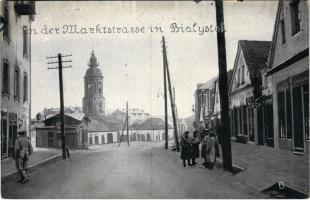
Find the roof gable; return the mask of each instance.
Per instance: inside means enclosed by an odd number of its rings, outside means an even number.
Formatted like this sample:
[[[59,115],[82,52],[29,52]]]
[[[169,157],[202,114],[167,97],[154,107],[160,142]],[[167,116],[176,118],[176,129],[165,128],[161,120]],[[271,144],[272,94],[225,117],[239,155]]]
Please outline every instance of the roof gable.
[[[250,75],[251,81],[252,81],[256,78],[261,78],[261,74],[260,72],[261,70],[266,68],[267,67],[267,63],[271,42],[269,41],[253,41],[242,40],[240,43],[242,50]]]
[[[275,22],[274,27],[273,33],[271,46],[270,48],[269,55],[267,63],[267,68],[271,68],[273,63],[274,53],[275,48],[277,39],[278,32],[280,19],[281,13],[283,2],[283,0],[279,0],[277,11],[276,18]]]
[[[245,67],[248,69],[251,84],[255,86],[259,86],[261,82],[261,70],[266,69],[269,52],[271,43],[270,41],[256,41],[244,40],[240,40],[238,43],[238,47],[236,56],[233,70],[232,75],[229,86],[229,91],[232,92],[235,77],[237,72],[236,72],[240,60],[240,56],[244,56],[243,57],[245,63]]]
[[[74,120],[78,121],[82,121],[84,119],[85,115],[84,113],[64,113],[64,116],[67,117],[72,118]],[[46,116],[45,120],[43,120],[44,122],[50,120],[54,118],[56,118],[60,117],[60,113],[56,114],[50,114]]]

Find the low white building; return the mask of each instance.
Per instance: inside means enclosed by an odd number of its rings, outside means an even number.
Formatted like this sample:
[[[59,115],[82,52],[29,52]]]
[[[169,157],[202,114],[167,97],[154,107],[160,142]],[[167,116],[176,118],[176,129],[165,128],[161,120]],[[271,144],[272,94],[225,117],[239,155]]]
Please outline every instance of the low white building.
[[[132,130],[130,132],[130,139],[133,141],[164,141],[165,139],[165,123],[162,119],[158,118],[150,118],[141,124],[132,126]],[[174,130],[169,124],[168,126],[168,139],[173,139],[174,137]]]
[[[88,144],[91,145],[95,145],[113,143],[119,142],[122,127],[121,129],[122,124],[115,123],[111,123],[104,120],[96,119],[92,119],[89,125],[88,126]],[[122,139],[124,140],[127,138],[125,134]]]

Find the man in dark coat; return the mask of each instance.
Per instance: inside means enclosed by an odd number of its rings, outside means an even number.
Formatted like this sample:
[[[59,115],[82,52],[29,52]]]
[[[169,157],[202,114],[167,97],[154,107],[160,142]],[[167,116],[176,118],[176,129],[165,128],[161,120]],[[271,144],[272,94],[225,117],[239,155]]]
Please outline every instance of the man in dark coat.
[[[29,158],[33,151],[33,148],[30,141],[26,136],[26,131],[22,131],[18,132],[18,137],[15,142],[15,151],[16,167],[20,174],[21,178],[19,181],[19,182],[24,184],[25,183],[29,181],[29,179],[28,175],[26,171],[27,169],[27,165]]]
[[[189,131],[185,131],[182,137],[180,142],[181,150],[181,158],[183,161],[183,166],[186,167],[186,161],[187,161],[189,166],[193,166],[192,165],[190,161],[191,157],[192,159],[192,155],[191,138],[189,136]]]
[[[198,131],[194,131],[193,133],[192,144],[192,165],[198,164],[195,161],[196,158],[199,158],[200,153],[199,150],[199,144],[200,144]]]

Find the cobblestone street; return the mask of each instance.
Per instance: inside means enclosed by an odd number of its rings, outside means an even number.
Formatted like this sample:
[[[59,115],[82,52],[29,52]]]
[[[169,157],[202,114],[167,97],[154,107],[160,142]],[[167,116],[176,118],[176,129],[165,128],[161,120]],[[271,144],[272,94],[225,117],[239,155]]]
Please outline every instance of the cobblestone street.
[[[236,180],[233,175],[218,168],[211,171],[204,168],[199,160],[199,164],[194,167],[188,167],[184,168],[178,154],[169,150],[167,151],[163,149],[163,143],[137,143],[132,143],[129,147],[123,144],[119,148],[117,144],[93,147],[91,151],[82,151],[72,155],[72,161],[68,160],[59,160],[42,167],[30,171],[31,182],[23,185],[17,183],[17,177],[14,176],[9,180],[2,183],[2,197],[5,198],[117,198],[258,198],[267,197]]]

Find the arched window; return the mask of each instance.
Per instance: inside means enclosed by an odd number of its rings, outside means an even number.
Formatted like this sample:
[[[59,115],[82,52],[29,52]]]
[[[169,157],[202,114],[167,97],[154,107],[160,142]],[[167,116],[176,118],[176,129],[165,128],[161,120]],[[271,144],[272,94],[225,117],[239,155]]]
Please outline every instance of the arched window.
[[[98,93],[101,94],[102,94],[102,82],[100,81],[99,80],[98,91],[99,89]]]

